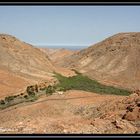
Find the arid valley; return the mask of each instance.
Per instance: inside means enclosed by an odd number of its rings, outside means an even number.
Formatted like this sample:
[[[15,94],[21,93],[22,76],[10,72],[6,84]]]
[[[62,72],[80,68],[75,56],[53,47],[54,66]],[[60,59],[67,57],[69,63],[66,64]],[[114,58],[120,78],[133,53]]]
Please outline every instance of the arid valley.
[[[100,42],[79,50],[77,51],[61,48],[57,49],[49,48],[40,48],[23,41],[9,34],[0,34],[0,133],[3,134],[56,134],[131,134],[140,134],[140,62],[139,58],[140,54],[140,32],[128,32],[126,33],[119,33],[109,37]]]

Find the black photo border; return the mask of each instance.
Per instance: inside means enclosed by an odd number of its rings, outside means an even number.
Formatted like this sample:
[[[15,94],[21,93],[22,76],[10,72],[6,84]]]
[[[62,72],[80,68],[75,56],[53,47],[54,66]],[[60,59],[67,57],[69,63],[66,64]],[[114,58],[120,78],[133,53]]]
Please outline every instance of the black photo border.
[[[46,1],[37,0],[39,1],[28,1],[30,0],[22,1],[11,1],[1,0],[0,3],[0,9],[2,5],[3,6],[140,6],[140,2],[135,1],[131,2],[127,2],[121,1],[120,2],[114,1],[111,2],[107,1],[100,1],[100,0],[92,2],[86,2],[72,1],[74,2],[66,1],[48,1],[44,2]],[[12,139],[21,138],[19,139],[24,138],[62,138],[60,139],[65,138],[99,138],[114,139],[118,138],[123,139],[121,138],[128,139],[133,139],[135,138],[140,139],[140,134],[0,134],[0,138],[14,138]]]

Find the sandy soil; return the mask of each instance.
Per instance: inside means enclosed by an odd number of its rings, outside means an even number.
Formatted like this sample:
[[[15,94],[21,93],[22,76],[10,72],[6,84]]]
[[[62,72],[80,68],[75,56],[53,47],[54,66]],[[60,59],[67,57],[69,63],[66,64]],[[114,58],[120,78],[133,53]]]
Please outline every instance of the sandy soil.
[[[47,97],[45,96],[41,98],[35,102],[27,103],[25,103],[11,107],[8,108],[0,111],[0,133],[3,133],[2,131],[6,131],[4,133],[96,133],[91,124],[90,124],[94,117],[94,114],[92,118],[91,116],[95,113],[93,112],[93,108],[97,108],[99,106],[103,103],[109,102],[112,103],[117,100],[121,100],[125,97],[121,96],[99,95],[99,94],[81,91],[72,90],[66,92],[62,95],[52,95]]]

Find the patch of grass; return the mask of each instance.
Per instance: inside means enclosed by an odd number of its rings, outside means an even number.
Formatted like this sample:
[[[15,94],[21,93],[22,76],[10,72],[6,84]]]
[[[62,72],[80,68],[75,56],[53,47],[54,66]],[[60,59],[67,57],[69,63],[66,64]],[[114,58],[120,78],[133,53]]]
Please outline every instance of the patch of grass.
[[[111,86],[107,86],[100,83],[95,80],[93,80],[87,77],[88,76],[84,76],[80,73],[79,75],[77,72],[77,75],[72,77],[67,77],[60,75],[62,74],[55,73],[55,77],[59,80],[59,84],[56,85],[56,88],[61,88],[63,91],[75,89],[73,90],[82,90],[86,91],[99,93],[102,94],[107,94],[124,95],[130,95],[131,91],[125,90],[127,89],[122,89]]]

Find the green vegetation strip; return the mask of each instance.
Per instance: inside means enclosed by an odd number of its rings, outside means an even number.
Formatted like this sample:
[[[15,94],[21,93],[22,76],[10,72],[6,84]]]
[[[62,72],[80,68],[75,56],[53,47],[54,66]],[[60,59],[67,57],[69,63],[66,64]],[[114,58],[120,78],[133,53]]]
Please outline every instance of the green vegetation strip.
[[[27,102],[31,102],[36,101],[39,97],[40,96],[45,93],[48,96],[52,95],[54,93],[59,91],[76,90],[80,90],[92,92],[103,94],[107,94],[120,95],[127,96],[131,94],[131,91],[124,89],[117,88],[112,86],[107,86],[100,83],[95,80],[93,80],[89,78],[86,76],[84,76],[80,73],[74,70],[77,75],[76,76],[68,77],[62,76],[61,74],[55,73],[54,73],[56,78],[57,78],[59,82],[55,85],[51,86],[50,84],[49,86],[39,90],[37,85],[28,86],[25,92],[27,94],[21,93],[20,94],[13,96],[8,96],[4,98],[6,99],[0,100],[0,109],[4,109],[10,106],[12,106],[20,103]]]
[[[124,89],[117,88],[112,86],[108,86],[101,84],[98,82],[87,77],[88,76],[83,76],[83,75],[79,73],[78,72],[76,76],[68,77],[62,76],[61,74],[55,73],[55,77],[59,80],[59,82],[56,86],[55,88],[57,89],[58,88],[62,90],[63,91],[70,90],[74,89],[72,90],[82,90],[86,91],[99,93],[102,94],[107,94],[122,95],[127,96],[131,94],[131,91]]]

